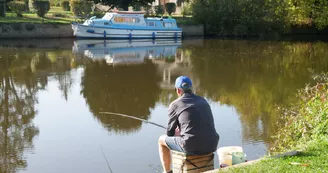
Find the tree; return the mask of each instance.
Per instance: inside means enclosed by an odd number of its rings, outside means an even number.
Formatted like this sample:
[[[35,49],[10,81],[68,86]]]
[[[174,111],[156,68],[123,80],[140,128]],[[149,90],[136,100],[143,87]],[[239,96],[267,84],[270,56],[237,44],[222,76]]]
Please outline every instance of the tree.
[[[117,112],[138,117],[144,119],[149,120],[150,110],[155,107],[156,102],[160,93],[160,88],[158,84],[161,80],[160,76],[156,73],[156,65],[150,62],[136,65],[120,65],[114,67],[103,62],[88,62],[85,66],[85,71],[81,81],[82,90],[81,92],[86,101],[89,106],[90,110],[94,115],[103,125],[106,128],[110,131],[121,134],[125,134],[134,132],[141,128],[142,123],[143,122],[114,115],[109,115],[99,114],[100,111],[104,111]]]
[[[93,1],[85,0],[70,0],[70,6],[71,10],[75,16],[79,17],[84,19],[85,18],[92,12],[93,8],[93,3],[94,3]]]
[[[50,2],[48,0],[44,0],[40,1],[39,0],[35,1],[35,6],[36,12],[38,16],[44,18],[45,14],[48,13],[49,9],[50,11]]]
[[[193,19],[198,22],[203,23],[206,34],[215,34],[223,36],[240,36],[265,34],[272,33],[280,33],[284,32],[286,23],[287,9],[286,10],[287,3],[283,0],[271,0],[273,1],[265,0],[219,0],[221,1],[213,0],[194,0],[192,4],[193,14]]]
[[[128,11],[128,7],[131,6],[135,6],[133,5],[137,4],[141,6],[146,6],[150,4],[156,0],[94,0],[95,4],[96,3],[100,2],[106,5],[111,5],[115,7],[121,8],[126,11]]]
[[[5,17],[6,15],[6,1],[4,0],[0,0],[0,17]]]
[[[324,0],[306,0],[298,1],[288,0],[288,5],[289,3],[288,10],[288,20],[294,25],[306,25],[310,26],[314,24],[318,29],[323,29],[328,26],[328,22],[327,18],[328,12],[327,7],[328,9],[328,1]]]
[[[176,11],[176,4],[174,3],[166,3],[165,6],[165,8],[168,14],[170,15]]]
[[[186,2],[187,3],[191,2],[189,1],[191,0],[177,0],[177,4],[181,4]]]

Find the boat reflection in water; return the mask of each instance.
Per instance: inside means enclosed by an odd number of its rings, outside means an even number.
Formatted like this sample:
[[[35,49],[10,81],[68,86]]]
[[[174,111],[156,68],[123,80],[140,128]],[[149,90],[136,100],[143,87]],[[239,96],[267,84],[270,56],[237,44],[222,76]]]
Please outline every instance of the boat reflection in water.
[[[106,63],[115,65],[118,64],[137,64],[144,63],[145,59],[174,59],[177,52],[177,48],[181,46],[181,39],[165,39],[155,40],[149,39],[145,40],[143,39],[141,40],[77,40],[74,42],[73,51],[74,53],[83,55],[94,60],[105,60]]]
[[[108,40],[104,41],[94,40],[78,40],[74,42],[73,52],[80,56],[87,57],[84,66],[83,75],[81,79],[81,92],[93,114],[109,132],[121,135],[134,133],[141,130],[142,122],[113,115],[100,114],[99,112],[117,112],[148,120],[151,114],[151,110],[154,109],[162,90],[162,85],[163,81],[168,81],[169,77],[163,77],[163,71],[168,67],[174,66],[176,58],[180,51],[181,41],[177,40],[164,40]]]

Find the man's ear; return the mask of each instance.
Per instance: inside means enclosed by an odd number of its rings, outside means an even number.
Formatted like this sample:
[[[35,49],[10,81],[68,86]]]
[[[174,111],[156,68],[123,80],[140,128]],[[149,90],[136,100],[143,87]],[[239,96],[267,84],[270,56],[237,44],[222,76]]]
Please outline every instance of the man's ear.
[[[180,96],[182,92],[181,89],[177,89],[177,92]]]

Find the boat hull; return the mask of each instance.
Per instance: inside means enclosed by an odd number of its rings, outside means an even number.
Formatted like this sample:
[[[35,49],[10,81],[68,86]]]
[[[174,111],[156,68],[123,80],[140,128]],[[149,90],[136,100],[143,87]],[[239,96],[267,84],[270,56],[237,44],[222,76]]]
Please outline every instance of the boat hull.
[[[181,29],[173,30],[175,29],[167,30],[160,30],[156,29],[152,30],[153,29],[133,29],[115,28],[97,27],[78,24],[72,24],[73,33],[75,37],[82,38],[92,38],[113,39],[137,39],[154,38],[152,39],[159,38],[181,38],[182,36],[182,31]]]

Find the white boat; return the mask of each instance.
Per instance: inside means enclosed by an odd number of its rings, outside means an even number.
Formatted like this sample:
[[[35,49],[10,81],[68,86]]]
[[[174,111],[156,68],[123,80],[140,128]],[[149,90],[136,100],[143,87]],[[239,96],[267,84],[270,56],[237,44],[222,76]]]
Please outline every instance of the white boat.
[[[140,11],[136,12],[124,11],[111,11],[113,12],[108,12],[101,18],[97,18],[94,16],[87,20],[82,24],[74,22],[72,24],[72,28],[74,32],[74,36],[78,37],[87,38],[123,39],[146,38],[182,38],[182,29],[178,27],[175,19],[171,18],[154,18],[144,17],[144,12]]]
[[[107,40],[103,41],[99,40],[78,40],[74,41],[74,45],[72,49],[73,53],[82,55],[96,61],[101,61],[105,60],[107,64],[113,65],[126,64],[141,64],[145,62],[145,59],[153,60],[166,59],[175,57],[177,50],[181,45],[181,40],[179,39],[170,40],[166,39],[155,40],[149,39],[139,39],[135,40]]]

